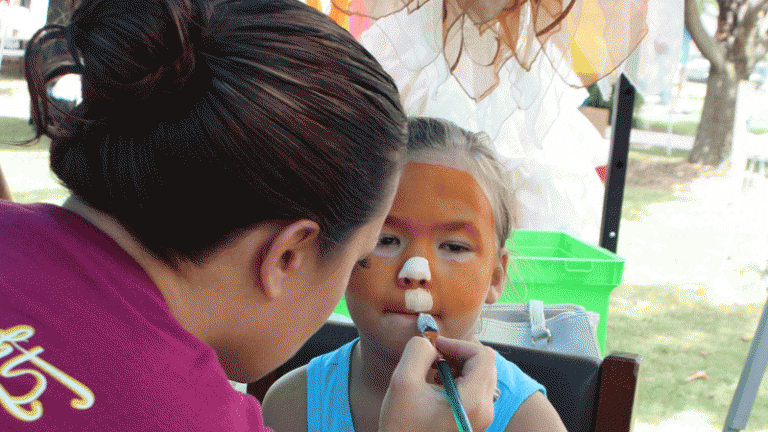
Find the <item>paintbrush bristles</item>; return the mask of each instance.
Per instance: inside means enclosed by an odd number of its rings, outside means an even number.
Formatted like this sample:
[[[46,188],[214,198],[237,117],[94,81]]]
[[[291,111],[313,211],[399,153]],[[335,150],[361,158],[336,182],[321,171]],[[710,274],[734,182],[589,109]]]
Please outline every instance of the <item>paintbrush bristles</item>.
[[[425,313],[419,313],[417,321],[417,325],[419,332],[423,334],[424,332],[428,331],[439,332],[437,324],[433,317],[429,314]]]

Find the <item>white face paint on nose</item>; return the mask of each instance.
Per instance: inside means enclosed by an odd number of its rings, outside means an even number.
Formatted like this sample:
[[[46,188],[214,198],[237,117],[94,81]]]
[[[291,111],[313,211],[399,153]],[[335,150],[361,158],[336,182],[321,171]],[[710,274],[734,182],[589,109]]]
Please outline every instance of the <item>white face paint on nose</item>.
[[[431,276],[428,261],[422,257],[412,257],[406,261],[398,276],[398,285],[402,288],[406,289],[405,294],[405,307],[410,310],[416,312],[426,312],[431,310],[433,306],[433,299],[431,293],[427,290],[432,287],[430,282]]]
[[[431,277],[428,260],[422,257],[412,257],[406,261],[401,270],[398,276],[398,280],[403,282],[406,285],[424,285],[430,281]]]

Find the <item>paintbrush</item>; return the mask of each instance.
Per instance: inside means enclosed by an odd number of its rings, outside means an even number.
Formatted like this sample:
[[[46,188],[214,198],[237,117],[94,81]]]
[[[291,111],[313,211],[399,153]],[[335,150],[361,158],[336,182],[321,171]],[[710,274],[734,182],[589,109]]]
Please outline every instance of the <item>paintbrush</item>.
[[[472,430],[466,413],[460,399],[449,365],[442,355],[439,356],[436,362],[439,375],[445,390],[446,397],[451,405],[455,420],[460,432],[471,432]],[[437,323],[431,315],[426,313],[419,313],[417,321],[417,327],[419,331],[423,336],[428,338],[434,346],[435,340],[439,333]]]

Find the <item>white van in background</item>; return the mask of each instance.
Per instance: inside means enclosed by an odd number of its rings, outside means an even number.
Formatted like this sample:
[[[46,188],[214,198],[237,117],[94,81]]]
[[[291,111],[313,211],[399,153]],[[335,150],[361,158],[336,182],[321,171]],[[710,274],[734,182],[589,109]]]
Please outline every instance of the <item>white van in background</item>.
[[[0,0],[0,64],[4,56],[13,57],[22,57],[27,42],[37,30],[45,25],[48,11],[49,0]]]

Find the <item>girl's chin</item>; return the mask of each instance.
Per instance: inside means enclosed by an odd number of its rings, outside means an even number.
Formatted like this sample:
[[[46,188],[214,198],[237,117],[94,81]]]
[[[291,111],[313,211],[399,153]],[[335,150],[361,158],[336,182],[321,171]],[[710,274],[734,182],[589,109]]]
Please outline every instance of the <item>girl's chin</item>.
[[[404,313],[388,312],[383,315],[382,319],[384,328],[388,331],[400,334],[404,333],[416,335],[418,332],[416,324],[418,317],[418,313]]]
[[[373,332],[369,333],[369,338],[371,342],[394,355],[400,356],[406,345],[412,337],[422,335],[417,331],[416,323],[418,316],[414,314],[394,313],[384,313],[375,325]]]
[[[400,347],[401,351],[412,337],[421,335],[418,331],[416,324],[419,315],[403,313],[386,313],[381,316],[377,328],[378,338],[384,338],[385,341],[383,345]]]

